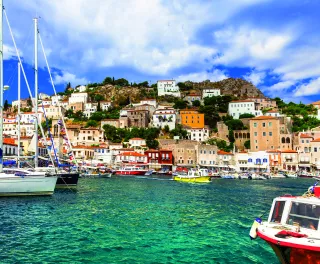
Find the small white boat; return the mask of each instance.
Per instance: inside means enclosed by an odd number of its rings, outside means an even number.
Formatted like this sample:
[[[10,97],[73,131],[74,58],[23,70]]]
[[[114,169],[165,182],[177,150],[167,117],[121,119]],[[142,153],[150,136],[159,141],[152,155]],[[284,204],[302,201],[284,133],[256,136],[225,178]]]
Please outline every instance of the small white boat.
[[[293,172],[288,172],[284,175],[286,175],[286,177],[291,178],[298,178],[298,177],[297,173]]]
[[[270,178],[273,179],[279,179],[286,178],[286,176],[284,174],[280,173],[272,173],[271,175],[270,173]]]
[[[233,179],[238,178],[239,174],[238,173],[233,171],[234,172],[230,171],[221,171],[220,173],[220,177],[224,179]]]

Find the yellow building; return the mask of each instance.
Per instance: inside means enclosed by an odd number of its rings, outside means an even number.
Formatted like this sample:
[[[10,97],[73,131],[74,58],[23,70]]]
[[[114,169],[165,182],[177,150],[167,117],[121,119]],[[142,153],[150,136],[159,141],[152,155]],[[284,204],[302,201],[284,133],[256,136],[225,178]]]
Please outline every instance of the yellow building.
[[[204,114],[198,113],[198,110],[194,109],[183,109],[185,110],[180,110],[180,114],[181,122],[182,125],[188,126],[192,128],[204,128],[205,123],[204,120]]]

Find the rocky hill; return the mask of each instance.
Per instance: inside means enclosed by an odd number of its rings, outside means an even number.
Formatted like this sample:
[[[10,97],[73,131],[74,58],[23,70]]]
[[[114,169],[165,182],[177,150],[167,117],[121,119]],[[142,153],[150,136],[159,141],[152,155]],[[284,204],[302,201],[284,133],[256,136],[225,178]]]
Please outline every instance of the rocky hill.
[[[221,94],[224,95],[232,95],[239,98],[240,99],[244,99],[250,97],[265,97],[263,93],[256,87],[251,83],[243,79],[237,78],[229,78],[224,80],[216,82],[210,82],[209,80],[197,83],[188,81],[184,83],[186,87],[190,87],[189,88],[200,92],[202,89],[207,88],[218,88],[221,90]]]

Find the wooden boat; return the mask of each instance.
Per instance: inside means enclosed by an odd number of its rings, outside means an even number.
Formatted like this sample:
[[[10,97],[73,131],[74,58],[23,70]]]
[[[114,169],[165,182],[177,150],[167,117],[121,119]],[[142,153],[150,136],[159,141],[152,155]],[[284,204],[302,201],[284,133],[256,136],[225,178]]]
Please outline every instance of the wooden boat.
[[[320,263],[320,227],[319,223],[320,215],[320,186],[313,186],[302,196],[295,196],[287,195],[275,198],[272,204],[268,219],[264,222],[260,218],[256,218],[250,231],[250,237],[253,239],[259,237],[267,242],[275,252],[280,262],[284,264],[307,263]]]
[[[173,179],[176,181],[184,182],[201,183],[207,183],[211,181],[211,177],[208,174],[208,170],[206,169],[190,169],[187,174],[183,173],[184,172],[176,174],[178,175],[173,176]]]

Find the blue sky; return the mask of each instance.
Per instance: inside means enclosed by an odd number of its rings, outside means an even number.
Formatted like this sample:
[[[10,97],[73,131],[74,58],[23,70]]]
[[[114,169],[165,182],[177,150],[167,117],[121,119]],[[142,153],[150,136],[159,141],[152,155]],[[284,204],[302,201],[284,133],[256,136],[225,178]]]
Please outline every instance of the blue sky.
[[[71,82],[73,86],[90,82],[101,82],[106,76],[123,77],[131,82],[154,81],[160,79],[175,79],[179,81],[200,81],[208,79],[215,81],[230,77],[240,77],[249,80],[270,97],[281,96],[283,100],[308,103],[320,99],[320,47],[320,19],[318,13],[320,1],[314,0],[181,0],[54,0],[13,1],[3,0],[12,27],[19,50],[22,55],[29,82],[32,88],[34,83],[33,68],[33,17],[40,16],[39,28],[58,91],[63,90],[67,82]],[[12,41],[5,22],[4,27],[4,83],[10,85],[10,91],[5,92],[5,99],[12,100],[17,98],[17,63]],[[39,92],[53,93],[41,51],[39,48]],[[28,96],[24,83],[22,96]]]

